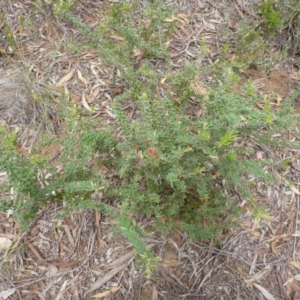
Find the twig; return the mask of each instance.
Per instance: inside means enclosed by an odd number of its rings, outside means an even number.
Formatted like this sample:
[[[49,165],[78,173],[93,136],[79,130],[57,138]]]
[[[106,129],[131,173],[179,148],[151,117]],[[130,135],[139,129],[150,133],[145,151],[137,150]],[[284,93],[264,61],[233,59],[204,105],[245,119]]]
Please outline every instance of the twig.
[[[137,104],[134,104],[132,108],[132,110],[129,115],[128,117],[129,121],[130,122],[131,122],[135,112],[137,108]]]
[[[296,234],[298,230],[297,229],[298,220],[299,204],[299,195],[297,195],[296,198],[297,199],[296,202],[296,211],[295,215],[296,214],[295,228],[295,232]],[[296,261],[296,260],[295,256],[296,252],[297,236],[294,237],[293,250],[293,260]],[[299,185],[299,178],[298,180],[298,187]]]

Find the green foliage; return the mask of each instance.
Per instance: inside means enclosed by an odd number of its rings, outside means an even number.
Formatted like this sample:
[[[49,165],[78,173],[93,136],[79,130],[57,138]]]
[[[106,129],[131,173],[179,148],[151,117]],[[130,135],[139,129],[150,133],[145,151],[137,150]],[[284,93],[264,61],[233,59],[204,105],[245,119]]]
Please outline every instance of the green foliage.
[[[181,71],[176,74],[171,74],[167,77],[168,81],[172,86],[172,93],[175,93],[176,99],[180,100],[179,101],[178,104],[185,104],[188,99],[188,98],[193,97],[195,93],[194,92],[192,88],[190,83],[192,82],[196,75],[198,71],[193,64],[186,64],[182,69]],[[172,97],[170,93],[167,96]]]
[[[266,41],[263,37],[262,31],[258,28],[253,28],[256,27],[252,25],[246,20],[242,21],[238,30],[235,44],[235,48],[234,50],[236,55],[234,59],[228,65],[233,66],[237,63],[237,67],[242,69],[245,67],[253,65],[259,66],[264,65],[266,58],[264,54],[265,50],[268,45]]]
[[[2,34],[9,47],[8,51],[9,49],[10,54],[14,54],[16,50],[18,47],[15,34],[11,24],[10,23],[8,18],[7,20],[7,16],[5,12],[6,11],[1,11],[0,14],[1,30]],[[4,53],[2,49],[0,51],[0,55],[2,55]]]
[[[129,218],[122,216],[118,219],[118,228],[122,235],[127,238],[132,245],[136,248],[136,254],[139,260],[141,261],[144,268],[144,272],[147,278],[150,278],[157,264],[158,260],[151,251],[147,248],[145,243],[141,238],[141,236],[146,234],[139,227],[135,226]]]
[[[254,226],[257,227],[261,224],[260,223],[261,219],[268,219],[270,218],[270,214],[263,208],[259,205],[257,203],[257,199],[253,198],[255,197],[250,197],[249,200],[249,209],[250,213],[254,216]]]
[[[107,51],[116,58],[118,62],[124,63],[127,69],[129,63],[133,63],[133,59],[135,55],[139,55],[143,59],[149,57],[159,57],[163,58],[167,56],[166,47],[167,39],[172,31],[173,31],[175,22],[168,22],[166,19],[171,15],[172,11],[169,6],[162,1],[153,1],[153,3],[149,2],[147,4],[147,8],[142,10],[136,10],[136,3],[114,3],[109,6],[108,20],[100,25],[104,33],[106,43],[102,50],[103,52]],[[116,39],[118,41],[118,45],[116,48]]]
[[[67,2],[68,6],[64,1],[57,4],[57,16],[65,18],[72,22],[81,32],[88,42],[90,47],[96,47],[100,48],[100,54],[104,57],[107,62],[111,63],[118,68],[122,65],[127,68],[129,64],[134,64],[134,56],[139,55],[143,58],[156,56],[164,58],[167,54],[166,49],[167,38],[174,29],[175,22],[166,21],[172,12],[169,6],[162,1],[147,2],[147,8],[143,10],[138,10],[136,6],[136,2],[128,3],[117,2],[108,4],[108,10],[107,19],[101,23],[98,27],[93,30],[83,23],[80,18],[71,12],[72,1]]]
[[[265,21],[266,25],[267,32],[270,34],[274,34],[276,30],[276,29],[280,28],[281,24],[281,13],[274,8],[275,6],[275,1],[272,1],[268,0],[263,2],[260,4],[260,12]]]
[[[7,208],[11,206],[15,208],[17,218],[24,222],[31,221],[35,216],[37,212],[38,206],[41,202],[46,201],[46,194],[42,195],[40,192],[40,187],[38,173],[39,168],[44,168],[45,162],[35,158],[31,160],[25,160],[17,150],[17,135],[14,133],[7,133],[4,127],[1,127],[0,132],[0,138],[2,142],[0,148],[0,169],[6,171],[9,179],[10,184],[14,189],[13,199],[10,201],[1,203],[2,207]],[[19,203],[18,198],[22,197],[23,201]]]
[[[290,0],[286,1],[282,0],[278,0],[278,9],[280,12],[283,25],[282,27],[285,29],[288,29],[286,36],[288,40],[287,41],[286,43],[289,48],[294,52],[292,53],[296,53],[299,51],[300,31],[300,2],[297,0]]]
[[[82,34],[86,41],[82,43],[70,44],[73,51],[77,51],[79,47],[83,46],[96,49],[107,65],[116,68],[122,72],[122,76],[128,84],[129,88],[124,97],[130,96],[131,98],[137,99],[145,85],[149,85],[149,90],[155,91],[154,86],[158,80],[156,72],[151,64],[150,59],[156,57],[163,59],[167,59],[169,55],[167,51],[168,39],[171,33],[174,31],[176,20],[168,19],[172,14],[173,10],[163,1],[147,2],[147,7],[141,10],[137,9],[137,2],[127,3],[118,2],[107,4],[108,8],[107,18],[94,29],[90,28],[81,21],[79,17],[71,12],[70,9],[61,9],[59,15],[73,23]]]
[[[106,63],[113,66],[121,71],[123,78],[128,82],[129,89],[123,98],[129,96],[134,99],[138,98],[144,88],[150,91],[156,91],[155,87],[159,79],[157,74],[150,61],[150,59],[154,57],[162,59],[166,59],[170,56],[167,51],[168,38],[175,28],[175,21],[168,20],[172,13],[172,9],[163,1],[148,2],[146,9],[138,10],[135,3],[114,3],[110,5],[108,17],[106,21],[99,26],[98,30],[102,32],[102,46],[100,51],[100,55]]]
[[[16,134],[6,132],[4,128],[1,129],[1,134],[0,138],[4,141],[1,145],[0,169],[7,171],[10,185],[14,188],[14,199],[1,204],[3,208],[14,207],[16,212],[16,218],[21,222],[22,226],[27,227],[36,215],[39,208],[50,201],[67,201],[69,204],[68,211],[72,211],[78,207],[80,201],[90,200],[93,193],[105,189],[105,180],[96,175],[98,168],[96,161],[101,161],[101,154],[97,152],[98,150],[107,153],[113,146],[114,141],[110,138],[111,134],[106,131],[97,131],[92,128],[93,124],[88,124],[84,122],[80,122],[78,116],[71,111],[67,118],[68,125],[70,130],[65,140],[61,141],[64,150],[61,156],[62,170],[58,170],[50,164],[43,158],[38,155],[34,154],[24,157],[18,152],[16,141]]]
[[[50,1],[51,4],[53,4],[53,12],[55,16],[59,16],[64,14],[65,13],[69,11],[74,4],[74,0],[67,0],[69,1],[64,0],[60,0],[58,1]],[[52,3],[53,2],[55,3]]]

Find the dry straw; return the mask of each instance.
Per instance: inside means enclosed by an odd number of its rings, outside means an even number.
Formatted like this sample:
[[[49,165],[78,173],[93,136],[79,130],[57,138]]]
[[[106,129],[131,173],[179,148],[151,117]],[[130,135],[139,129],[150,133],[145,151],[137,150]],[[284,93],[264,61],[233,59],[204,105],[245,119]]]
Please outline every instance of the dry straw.
[[[37,139],[40,133],[54,133],[55,129],[55,115],[48,102],[49,96],[46,90],[29,78],[26,72],[19,71],[15,71],[8,74],[4,73],[0,73],[0,123],[7,125],[10,128],[18,132],[20,142],[24,148],[30,148]]]

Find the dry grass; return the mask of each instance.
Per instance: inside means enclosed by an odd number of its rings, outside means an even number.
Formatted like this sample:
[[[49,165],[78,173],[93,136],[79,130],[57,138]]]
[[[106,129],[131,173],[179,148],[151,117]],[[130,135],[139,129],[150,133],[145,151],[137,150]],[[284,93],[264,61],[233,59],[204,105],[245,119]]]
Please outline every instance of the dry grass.
[[[47,103],[49,98],[45,90],[31,80],[25,72],[19,71],[15,71],[10,74],[4,73],[0,74],[0,122],[4,123],[18,132],[20,138],[20,142],[24,148],[29,147],[37,138],[40,133],[54,133],[54,112]]]

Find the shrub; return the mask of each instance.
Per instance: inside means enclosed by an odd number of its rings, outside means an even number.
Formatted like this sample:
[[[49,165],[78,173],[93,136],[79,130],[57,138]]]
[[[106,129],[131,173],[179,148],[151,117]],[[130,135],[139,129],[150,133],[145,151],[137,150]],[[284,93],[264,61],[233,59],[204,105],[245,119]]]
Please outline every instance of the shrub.
[[[227,81],[218,86],[202,104],[205,112],[201,118],[193,119],[186,114],[184,105],[179,106],[171,99],[165,96],[160,99],[149,98],[146,92],[141,95],[137,101],[141,116],[132,122],[128,120],[121,108],[120,102],[116,101],[115,108],[118,123],[122,131],[123,139],[117,142],[113,136],[112,129],[103,124],[100,131],[91,120],[80,120],[76,110],[71,110],[67,115],[68,131],[67,139],[60,141],[64,149],[60,157],[64,170],[59,172],[40,157],[36,155],[25,157],[18,153],[15,134],[1,130],[1,155],[0,166],[1,170],[7,170],[11,185],[17,193],[15,201],[6,203],[6,207],[14,205],[25,223],[30,219],[27,212],[34,216],[41,204],[51,201],[63,200],[68,202],[68,211],[85,206],[103,209],[117,218],[126,218],[130,219],[132,215],[139,214],[152,217],[158,225],[170,228],[180,228],[186,230],[191,238],[213,238],[225,225],[219,219],[237,211],[230,197],[230,191],[239,190],[245,198],[251,195],[247,187],[247,173],[271,182],[272,177],[264,172],[261,167],[267,161],[255,161],[242,156],[244,149],[237,144],[238,140],[250,136],[255,136],[257,140],[264,140],[265,136],[287,124],[286,115],[289,110],[288,103],[274,113],[270,108],[267,100],[258,95],[251,96],[234,94],[231,88],[232,82],[227,77]],[[94,201],[92,196],[99,191],[107,198],[118,200],[120,211]],[[99,175],[99,167],[112,171],[121,181],[117,184],[112,184],[111,180],[104,175]],[[261,110],[254,105],[259,101],[265,101],[265,109]],[[43,178],[41,174],[48,174],[47,179]]]
[[[260,4],[260,10],[261,14],[264,19],[266,24],[266,28],[268,32],[268,33],[272,34],[282,25],[281,22],[281,12],[276,10],[274,7],[275,7],[275,1],[273,1],[267,0],[269,1],[265,1]]]

